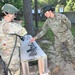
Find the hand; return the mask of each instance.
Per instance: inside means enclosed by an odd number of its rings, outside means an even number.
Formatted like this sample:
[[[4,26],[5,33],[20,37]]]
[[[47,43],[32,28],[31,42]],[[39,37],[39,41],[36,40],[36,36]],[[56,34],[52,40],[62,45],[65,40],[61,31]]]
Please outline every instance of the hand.
[[[30,41],[30,42],[34,42],[35,40],[35,38],[31,38]]]

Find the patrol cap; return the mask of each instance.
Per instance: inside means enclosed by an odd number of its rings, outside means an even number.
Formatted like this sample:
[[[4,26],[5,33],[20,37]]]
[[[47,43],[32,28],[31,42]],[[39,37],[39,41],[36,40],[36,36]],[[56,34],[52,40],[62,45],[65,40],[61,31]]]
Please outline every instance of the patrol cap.
[[[48,4],[44,6],[41,8],[41,10],[44,14],[46,11],[52,11],[53,13],[54,9],[53,6]]]
[[[53,12],[55,10],[52,5],[47,4],[45,5],[41,8],[41,15],[40,13],[41,16],[44,15],[45,12],[48,11],[52,11]]]
[[[4,12],[6,12],[10,14],[13,14],[18,13],[19,10],[14,6],[10,4],[5,4],[2,8],[1,10]]]

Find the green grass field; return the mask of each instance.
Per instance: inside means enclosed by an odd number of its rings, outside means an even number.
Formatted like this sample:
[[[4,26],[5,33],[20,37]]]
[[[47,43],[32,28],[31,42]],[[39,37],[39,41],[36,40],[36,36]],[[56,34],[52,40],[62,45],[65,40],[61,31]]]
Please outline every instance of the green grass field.
[[[49,30],[47,32],[43,38],[44,39],[46,39],[51,41],[55,40],[53,38],[53,31],[52,33],[51,29],[47,29]],[[75,37],[75,24],[72,24],[71,31],[74,37]],[[38,24],[38,29],[42,27],[44,23],[45,22],[39,21]]]
[[[47,33],[41,38],[43,40],[48,40],[52,42],[52,46],[54,42],[53,43],[54,39],[53,32],[52,33],[51,29],[48,29]],[[42,49],[46,51],[49,47],[51,44],[46,44],[42,43],[39,41],[38,43]],[[75,37],[75,24],[72,24],[71,31],[74,37]],[[43,26],[44,22],[38,22],[38,30]],[[39,39],[39,40],[40,40],[41,39]]]

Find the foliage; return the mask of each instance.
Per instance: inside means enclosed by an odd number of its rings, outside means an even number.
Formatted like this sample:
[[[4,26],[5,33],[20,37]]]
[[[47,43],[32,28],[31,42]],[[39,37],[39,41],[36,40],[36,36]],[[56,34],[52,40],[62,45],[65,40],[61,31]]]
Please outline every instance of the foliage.
[[[59,10],[60,4],[57,4],[55,8],[55,11],[58,12],[59,12]]]
[[[74,37],[75,37],[75,24],[72,24],[72,26],[71,31]]]
[[[66,11],[64,12],[75,11],[75,0],[38,0],[38,8],[39,8],[46,4],[50,4],[54,6],[57,12],[59,8],[62,4],[65,8],[64,10]],[[32,0],[32,8],[34,8],[34,1],[36,0]]]
[[[57,0],[58,2],[58,4],[65,5],[66,5],[66,0]]]
[[[23,6],[23,1],[21,0],[9,0],[9,3],[14,5],[15,6],[19,9],[21,9]]]
[[[1,9],[4,3],[0,0],[0,12],[1,10]]]
[[[50,4],[54,6],[54,8],[55,6],[57,11],[59,9],[57,8],[59,4],[62,5],[66,6],[65,7],[65,12],[71,11],[75,11],[75,0],[37,0],[38,4],[38,8],[40,8],[44,5],[46,4]],[[10,3],[14,5],[20,10],[21,10],[21,13],[23,13],[23,0],[0,0],[0,9],[1,9],[1,7],[6,3]],[[36,8],[34,7],[35,3],[34,1],[36,0],[31,0],[32,6],[32,8]],[[3,1],[4,1],[4,2],[3,3]],[[0,10],[0,11],[1,11],[1,10]]]
[[[73,10],[74,12],[75,10],[75,2],[72,8]]]
[[[74,7],[75,9],[75,7],[72,6],[74,6],[74,0],[70,0],[66,2],[68,3],[67,4],[64,11],[66,12],[73,11],[73,9]]]
[[[54,7],[57,3],[57,1],[55,0],[37,0],[38,2],[38,8],[39,8],[45,5],[46,4],[54,5]],[[32,8],[34,8],[34,1],[36,0],[32,0]]]
[[[9,3],[12,4],[17,7],[17,8],[21,10],[23,6],[22,0],[0,0],[0,9],[1,9],[1,8],[5,3]],[[1,11],[1,10],[0,10],[0,11]]]

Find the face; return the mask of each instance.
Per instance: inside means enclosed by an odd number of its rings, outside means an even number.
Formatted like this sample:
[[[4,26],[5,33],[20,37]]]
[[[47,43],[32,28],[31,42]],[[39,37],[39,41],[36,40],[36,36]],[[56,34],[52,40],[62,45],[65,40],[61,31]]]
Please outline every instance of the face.
[[[50,13],[51,12],[47,11],[43,14],[48,18],[50,17]]]
[[[4,12],[5,15],[4,18],[6,21],[10,22],[15,18],[15,14],[7,14]]]
[[[54,17],[54,13],[51,11],[47,11],[43,14],[48,18],[50,18]]]
[[[8,16],[11,22],[15,17],[15,15],[13,14],[8,14]]]

